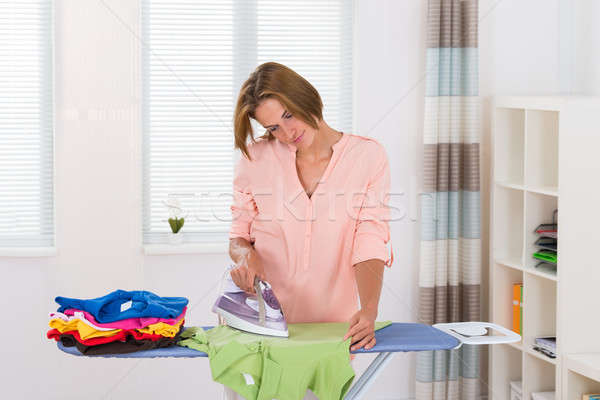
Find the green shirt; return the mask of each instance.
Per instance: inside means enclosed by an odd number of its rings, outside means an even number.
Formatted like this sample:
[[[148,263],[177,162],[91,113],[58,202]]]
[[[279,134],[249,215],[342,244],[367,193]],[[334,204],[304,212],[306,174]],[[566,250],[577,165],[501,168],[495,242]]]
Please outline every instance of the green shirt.
[[[265,336],[244,332],[221,325],[206,331],[199,327],[187,328],[181,335],[183,339],[178,344],[208,353],[213,380],[231,388],[248,400],[291,400],[302,399],[309,387],[320,400],[342,399],[350,387],[355,374],[350,364],[350,355],[349,350],[351,338],[341,341],[349,328],[349,323],[303,323],[288,325],[289,338]],[[375,322],[375,331],[389,325],[391,321]]]

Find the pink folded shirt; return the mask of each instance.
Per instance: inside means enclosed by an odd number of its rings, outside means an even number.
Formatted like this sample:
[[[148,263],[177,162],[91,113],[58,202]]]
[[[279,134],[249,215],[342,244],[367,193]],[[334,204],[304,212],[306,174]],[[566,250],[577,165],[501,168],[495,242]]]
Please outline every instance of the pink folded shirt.
[[[133,318],[107,323],[98,323],[93,316],[93,315],[85,311],[74,309],[69,309],[65,310],[64,314],[69,317],[74,316],[83,316],[88,324],[89,325],[99,330],[114,329],[141,329],[153,324],[159,323],[161,322],[170,325],[174,325],[184,318],[187,308],[188,307],[184,307],[182,313],[175,319],[154,318],[150,317]]]

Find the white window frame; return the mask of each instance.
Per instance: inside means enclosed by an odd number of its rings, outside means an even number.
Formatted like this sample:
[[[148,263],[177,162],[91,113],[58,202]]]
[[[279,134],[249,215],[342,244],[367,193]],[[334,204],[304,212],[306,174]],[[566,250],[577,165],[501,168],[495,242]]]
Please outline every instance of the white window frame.
[[[227,232],[218,240],[198,240],[181,244],[175,246],[168,244],[165,236],[159,242],[146,240],[148,221],[150,211],[146,201],[144,200],[142,220],[143,226],[142,238],[144,253],[148,255],[167,254],[186,254],[223,253],[228,251],[229,244]],[[258,0],[245,0],[236,4],[234,12],[235,28],[233,49],[238,45],[247,46],[257,40],[252,34],[256,35],[256,21],[248,21],[248,16],[256,17],[256,5]],[[248,50],[246,46],[244,56],[234,54],[233,79],[233,100],[234,104],[241,85],[255,67],[266,60],[257,61],[257,48]],[[350,26],[352,43],[351,50],[352,54],[351,95],[352,108],[351,113],[351,127],[346,131],[352,131],[357,125],[357,117],[354,111],[356,103],[356,58],[357,34],[356,30],[357,8],[355,0],[343,0],[349,4],[348,14],[353,18]],[[149,119],[147,109],[143,109],[142,113],[144,142],[147,143],[150,132],[146,129]],[[144,180],[143,197],[146,196],[148,178],[147,161],[144,162]],[[231,170],[240,156],[239,151],[233,149],[233,137],[231,137],[231,147],[233,155],[231,166]],[[147,17],[146,5],[153,0],[142,0],[142,25]],[[143,49],[146,53],[145,57],[152,55],[149,44],[143,43]],[[255,135],[260,136],[263,129],[255,124]],[[144,42],[148,34],[142,26],[142,38]],[[145,143],[143,157],[146,161],[148,148]],[[144,76],[142,85],[147,85],[147,76]],[[324,114],[327,110],[327,104],[324,104]],[[148,59],[142,57],[143,63]],[[149,100],[143,98],[143,102]],[[185,224],[183,232],[185,233]]]
[[[35,45],[40,45],[40,68],[38,72],[42,78],[38,88],[42,94],[35,100],[40,102],[42,109],[36,123],[40,124],[41,129],[38,143],[40,147],[39,158],[34,160],[39,163],[39,175],[40,187],[38,195],[34,196],[40,202],[28,207],[37,207],[39,216],[33,223],[37,228],[21,231],[19,239],[19,229],[15,229],[16,234],[0,230],[0,257],[38,257],[53,256],[57,255],[56,242],[56,208],[55,183],[56,179],[54,134],[55,130],[55,87],[54,70],[55,66],[54,13],[54,3],[50,0],[40,0],[35,2],[4,4],[3,7],[12,8],[12,12],[19,13],[27,12],[28,8],[32,8],[44,18],[39,25],[33,26],[42,32],[41,36],[35,38]],[[8,132],[12,128],[5,127],[0,120],[0,135],[3,131]],[[29,143],[23,141],[15,143],[24,150]],[[25,191],[20,197],[30,201]],[[20,44],[11,40],[9,45]],[[10,214],[10,207],[6,207],[6,212]],[[32,155],[24,153],[23,158]],[[38,122],[43,119],[47,122]],[[0,60],[1,66],[4,60]]]

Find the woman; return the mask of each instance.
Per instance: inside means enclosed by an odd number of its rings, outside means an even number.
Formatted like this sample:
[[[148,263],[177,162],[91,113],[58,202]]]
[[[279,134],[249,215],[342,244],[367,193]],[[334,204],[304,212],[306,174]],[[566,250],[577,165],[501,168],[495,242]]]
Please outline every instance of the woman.
[[[230,234],[230,256],[237,266],[231,273],[233,281],[241,288],[251,293],[255,274],[270,283],[288,323],[311,322],[349,322],[350,326],[345,338],[351,337],[351,350],[375,346],[374,329],[382,283],[384,265],[392,266],[393,252],[389,259],[386,245],[390,238],[388,222],[389,212],[386,201],[390,182],[389,165],[385,149],[374,139],[336,131],[323,120],[321,99],[316,89],[305,79],[284,65],[270,62],[259,66],[242,86],[235,109],[234,122],[235,147],[243,153],[235,168],[232,224]],[[265,135],[254,140],[250,119],[254,119],[266,129]],[[246,143],[250,133],[251,143]]]

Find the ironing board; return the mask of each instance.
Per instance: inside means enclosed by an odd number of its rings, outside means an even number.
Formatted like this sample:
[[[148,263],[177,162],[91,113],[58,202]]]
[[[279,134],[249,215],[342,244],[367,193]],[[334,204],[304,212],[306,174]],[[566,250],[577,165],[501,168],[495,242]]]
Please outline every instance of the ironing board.
[[[457,349],[464,344],[476,345],[517,342],[522,339],[519,335],[498,325],[485,322],[463,322],[459,323],[437,324],[433,326],[415,323],[393,323],[381,329],[375,331],[376,345],[367,351],[363,348],[351,352],[352,354],[369,353],[378,353],[377,357],[373,360],[366,370],[352,386],[346,395],[344,400],[353,400],[361,398],[390,360],[393,354],[397,352],[407,352]],[[162,358],[167,357],[182,358],[209,357],[206,353],[186,347],[175,346],[166,348],[139,351],[135,353],[96,355],[86,357],[135,358]],[[57,344],[60,350],[75,356],[86,356],[73,347],[64,347],[59,340]],[[489,335],[488,329],[497,331],[503,335]],[[214,327],[206,325],[203,329],[207,330]]]

